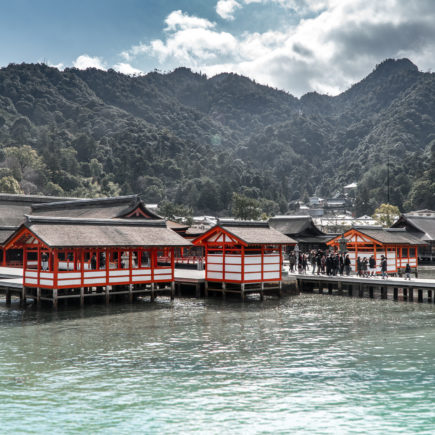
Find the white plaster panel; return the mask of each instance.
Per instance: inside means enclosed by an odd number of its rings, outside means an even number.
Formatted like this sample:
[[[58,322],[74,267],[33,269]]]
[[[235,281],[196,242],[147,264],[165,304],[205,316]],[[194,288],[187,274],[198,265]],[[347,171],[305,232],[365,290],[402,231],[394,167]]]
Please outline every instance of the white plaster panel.
[[[228,264],[241,264],[241,256],[226,256],[225,259],[225,263]]]
[[[150,276],[151,274],[151,270],[149,269],[140,269],[136,270],[133,270],[132,273],[133,277],[135,275],[146,275]]]
[[[261,264],[256,264],[252,265],[245,265],[244,268],[245,273],[248,272],[260,272],[261,274]]]
[[[129,277],[121,276],[117,277],[109,277],[109,282],[112,283],[127,282],[129,281]]]
[[[164,268],[166,269],[155,269],[154,271],[154,275],[167,274],[172,274],[172,269],[168,268]]]
[[[278,272],[266,272],[268,273],[264,273],[264,279],[279,279],[280,277],[280,273]]]
[[[128,276],[129,274],[129,270],[113,270],[109,271],[109,276],[113,277],[118,276]]]
[[[241,280],[241,274],[239,273],[225,273],[225,279],[234,280]]]
[[[58,274],[58,279],[66,279],[81,278],[81,274],[80,272],[76,273],[69,272],[63,273],[63,272]]]
[[[261,273],[248,273],[250,274],[245,274],[245,280],[248,281],[257,280],[261,280]]]
[[[46,278],[53,279],[53,273],[47,272],[41,272],[40,275],[41,278]]]
[[[279,255],[271,255],[269,256],[265,256],[264,258],[264,262],[265,264],[276,263],[280,264],[280,259]]]
[[[53,284],[53,280],[43,279],[41,279],[40,282],[40,284],[45,285],[52,286]]]
[[[208,255],[208,257],[207,258],[209,263],[222,263],[223,261],[223,257],[220,255]]]
[[[58,282],[59,286],[74,285],[81,285],[81,281],[80,279],[78,280],[70,279],[72,280],[59,280]]]
[[[133,276],[132,279],[133,282],[140,282],[138,281],[145,282],[151,282],[151,279],[149,275],[147,276]]]
[[[265,272],[275,271],[279,271],[280,269],[280,265],[278,264],[265,264],[263,269],[264,269]]]
[[[208,274],[207,274],[209,278],[216,279],[222,279],[222,273],[214,272],[208,272]]]
[[[234,265],[226,264],[225,267],[226,272],[241,272],[241,265]]]
[[[37,279],[27,278],[25,280],[25,284],[36,284],[38,283]]]
[[[247,255],[249,256],[245,256],[245,264],[261,264],[261,256],[251,256]]]
[[[105,285],[106,283],[106,282],[105,278],[87,278],[89,279],[84,279],[84,283],[85,285],[90,284],[98,284]]]
[[[106,273],[105,269],[104,271],[88,271],[84,272],[84,277],[87,278],[101,277],[105,277]]]
[[[223,268],[222,264],[212,264],[208,263],[207,266],[207,270],[212,271],[222,271],[223,269]]]
[[[25,276],[28,277],[37,277],[38,275],[38,273],[33,271],[27,271],[26,269],[25,274]]]
[[[157,281],[157,280],[161,281],[165,280],[166,281],[172,281],[173,279],[172,275],[158,275],[160,276],[155,276],[155,280]]]

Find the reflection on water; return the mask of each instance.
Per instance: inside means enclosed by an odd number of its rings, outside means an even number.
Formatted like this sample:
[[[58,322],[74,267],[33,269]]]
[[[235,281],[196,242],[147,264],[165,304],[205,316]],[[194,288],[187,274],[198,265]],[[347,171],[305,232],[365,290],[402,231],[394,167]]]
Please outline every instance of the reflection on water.
[[[145,303],[64,309],[57,312],[0,308],[0,420],[3,432],[58,433],[154,433],[158,432],[241,433],[269,432],[342,433],[432,432],[435,423],[433,405],[435,394],[435,313],[433,305],[402,303],[332,296],[303,295],[284,299],[251,300],[247,302],[214,300],[178,299],[173,303],[163,298],[154,304]]]

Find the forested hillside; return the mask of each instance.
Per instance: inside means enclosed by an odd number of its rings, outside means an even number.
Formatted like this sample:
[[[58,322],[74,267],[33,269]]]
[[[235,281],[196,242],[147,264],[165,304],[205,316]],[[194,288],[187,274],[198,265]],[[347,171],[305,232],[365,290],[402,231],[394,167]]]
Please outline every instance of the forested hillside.
[[[154,73],[132,78],[113,71],[67,69],[62,72],[42,64],[12,64],[0,71],[0,191],[80,196],[93,196],[141,193],[146,202],[169,201],[191,207],[196,212],[227,214],[230,207],[233,191],[256,199],[267,214],[287,212],[289,201],[317,194],[324,197],[341,192],[344,185],[355,181],[359,183],[356,199],[356,214],[371,213],[378,204],[386,201],[387,161],[390,167],[390,199],[401,211],[435,207],[435,74],[420,72],[408,59],[385,61],[363,80],[336,97],[309,93],[300,99],[234,74],[221,74],[211,79],[182,67],[168,74]]]

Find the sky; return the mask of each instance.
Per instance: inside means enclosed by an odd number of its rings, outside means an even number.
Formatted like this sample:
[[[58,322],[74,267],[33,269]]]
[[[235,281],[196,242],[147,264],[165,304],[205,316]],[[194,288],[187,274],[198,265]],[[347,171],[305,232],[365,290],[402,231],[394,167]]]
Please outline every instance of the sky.
[[[418,66],[421,71],[431,71],[435,65],[435,0],[0,0],[0,66],[6,66],[10,63],[43,62],[61,69],[70,67],[112,69],[127,74],[142,74],[155,70],[166,72],[181,66],[212,76],[224,72],[233,72],[249,77],[259,83],[284,90],[296,96],[312,91],[332,95],[338,94],[370,73],[375,66],[387,58],[408,58]]]

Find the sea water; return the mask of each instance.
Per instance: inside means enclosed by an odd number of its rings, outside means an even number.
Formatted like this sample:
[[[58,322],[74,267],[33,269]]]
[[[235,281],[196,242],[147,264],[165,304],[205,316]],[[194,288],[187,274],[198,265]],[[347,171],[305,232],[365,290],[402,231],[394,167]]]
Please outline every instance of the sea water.
[[[253,298],[243,303],[237,299],[177,299],[171,303],[167,298],[122,305],[75,307],[61,307],[56,313],[49,308],[21,310],[14,304],[10,309],[0,304],[0,433],[24,433],[58,434],[67,433],[105,434],[164,433],[244,434],[255,433],[352,434],[435,433],[435,305],[321,295],[303,295],[278,299],[267,299],[263,302]]]

